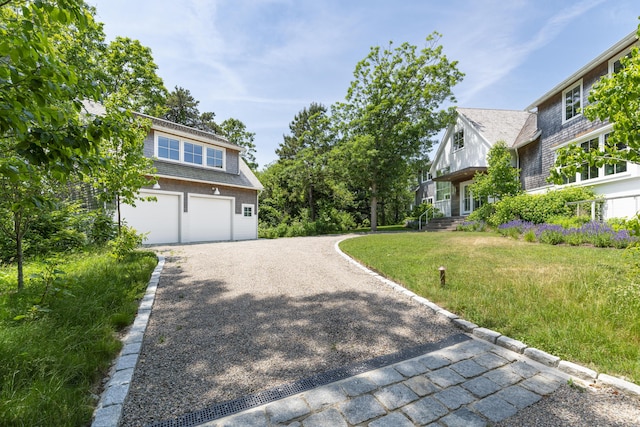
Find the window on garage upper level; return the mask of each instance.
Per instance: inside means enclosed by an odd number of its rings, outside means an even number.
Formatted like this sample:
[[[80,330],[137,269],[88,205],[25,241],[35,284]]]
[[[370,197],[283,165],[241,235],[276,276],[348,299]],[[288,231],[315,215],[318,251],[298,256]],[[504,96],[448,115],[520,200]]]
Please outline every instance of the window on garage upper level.
[[[207,151],[206,164],[211,167],[218,168],[223,168],[224,162],[223,151],[218,149],[210,148],[212,147],[207,147]]]
[[[180,141],[178,140],[162,136],[158,136],[157,141],[158,148],[157,151],[157,157],[162,158],[179,161],[180,157]]]
[[[225,151],[223,148],[213,147],[207,145],[175,138],[160,134],[156,134],[155,154],[158,159],[161,159],[218,169],[225,170]]]
[[[202,154],[203,148],[202,146],[186,142],[184,142],[184,162],[191,163],[201,165],[202,163]]]
[[[568,121],[580,115],[581,115],[582,86],[582,81],[581,80],[563,92],[563,122]]]

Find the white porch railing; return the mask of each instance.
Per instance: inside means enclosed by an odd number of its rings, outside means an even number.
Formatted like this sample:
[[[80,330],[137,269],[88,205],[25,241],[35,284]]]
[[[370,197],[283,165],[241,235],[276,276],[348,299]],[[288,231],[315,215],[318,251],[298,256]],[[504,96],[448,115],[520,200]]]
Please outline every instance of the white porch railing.
[[[445,217],[451,217],[451,201],[452,200],[448,199],[446,200],[442,200],[433,202],[434,207],[440,211],[443,215]]]
[[[607,219],[619,217],[633,217],[640,209],[640,195],[630,195],[626,196],[604,197],[602,199],[586,200],[575,202],[568,202],[567,205],[576,207],[576,216],[590,214],[592,220],[601,219]]]

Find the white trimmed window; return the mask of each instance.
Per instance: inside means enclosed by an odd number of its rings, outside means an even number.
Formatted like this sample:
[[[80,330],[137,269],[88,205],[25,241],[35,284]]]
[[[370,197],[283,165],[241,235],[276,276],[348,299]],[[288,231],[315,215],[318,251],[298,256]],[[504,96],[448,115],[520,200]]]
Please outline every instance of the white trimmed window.
[[[160,159],[218,169],[225,170],[225,151],[223,148],[213,147],[207,145],[180,139],[156,133],[155,144],[155,156]]]
[[[627,172],[627,161],[620,161],[614,163],[608,164],[598,167],[594,165],[584,164],[580,165],[576,174],[572,176],[563,176],[563,184],[579,182],[583,182],[596,179],[611,178],[615,175]],[[586,140],[580,140],[573,142],[579,145],[583,150],[588,151],[596,150],[603,151],[608,142],[610,132],[597,134],[593,134]],[[625,144],[617,144],[617,151],[624,151],[628,149]]]
[[[630,57],[631,55],[631,48],[627,48],[629,49],[626,49],[618,55],[610,60],[609,61],[609,68],[608,70],[610,75],[616,73],[622,69],[621,58],[626,57]]]
[[[436,181],[436,201],[449,200],[451,199],[451,182],[445,181]]]
[[[599,169],[596,165],[582,164],[580,171],[580,180],[583,181],[596,178],[599,176]],[[600,138],[597,137],[581,143],[581,147],[585,152],[596,151],[599,149],[599,142]]]
[[[184,162],[189,163],[200,165],[202,164],[202,154],[203,148],[202,146],[187,142],[184,142],[183,146],[184,158]]]
[[[581,115],[582,85],[582,79],[580,81],[564,91],[562,96],[563,102],[563,122],[568,121],[580,115]]]
[[[217,168],[223,168],[224,162],[224,158],[223,154],[224,154],[222,150],[209,147],[207,147],[207,151],[206,162],[207,166]]]
[[[464,130],[460,130],[456,131],[453,136],[453,151],[457,151],[463,148],[464,148]]]
[[[627,161],[621,161],[616,163],[610,164],[604,164],[604,175],[607,176],[622,173],[627,171]],[[627,145],[620,143],[616,145],[617,151],[627,151]],[[606,147],[611,145],[608,140],[610,134],[604,134],[604,146]]]
[[[252,205],[244,205],[244,204],[242,205],[243,215],[245,217],[252,217],[253,215],[254,206]]]
[[[157,141],[157,157],[171,160],[180,161],[180,141],[178,140],[162,136],[158,136]]]

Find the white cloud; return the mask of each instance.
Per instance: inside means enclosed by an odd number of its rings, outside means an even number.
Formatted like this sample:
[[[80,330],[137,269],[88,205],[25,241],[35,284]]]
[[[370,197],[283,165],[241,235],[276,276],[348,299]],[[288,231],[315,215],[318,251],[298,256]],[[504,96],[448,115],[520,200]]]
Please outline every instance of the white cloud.
[[[572,21],[586,13],[605,0],[587,0],[561,10],[550,17],[529,38],[523,28],[536,15],[534,11],[537,6],[537,2],[523,2],[514,4],[511,8],[496,8],[494,13],[484,15],[487,19],[464,39],[464,43],[469,42],[462,57],[461,65],[467,68],[467,80],[464,85],[464,89],[458,96],[459,101],[463,103],[507,76],[515,69],[524,63],[533,52],[542,48],[554,40]]]

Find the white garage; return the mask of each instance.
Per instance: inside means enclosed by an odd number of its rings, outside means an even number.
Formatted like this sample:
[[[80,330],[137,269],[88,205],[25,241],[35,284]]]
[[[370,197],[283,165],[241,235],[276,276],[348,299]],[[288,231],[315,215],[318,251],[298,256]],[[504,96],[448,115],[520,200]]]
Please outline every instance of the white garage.
[[[190,242],[213,241],[225,241],[232,240],[232,200],[227,198],[218,198],[204,195],[190,194],[188,200],[188,236]]]
[[[139,196],[144,197],[154,196],[157,201],[137,201],[135,208],[129,205],[121,204],[121,211],[122,217],[130,227],[131,226],[141,233],[149,233],[144,243],[147,244],[170,243],[180,242],[180,230],[182,205],[181,201],[182,197],[180,193],[169,193],[141,191]]]

